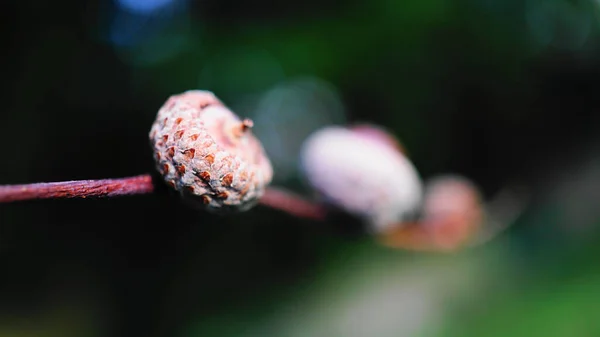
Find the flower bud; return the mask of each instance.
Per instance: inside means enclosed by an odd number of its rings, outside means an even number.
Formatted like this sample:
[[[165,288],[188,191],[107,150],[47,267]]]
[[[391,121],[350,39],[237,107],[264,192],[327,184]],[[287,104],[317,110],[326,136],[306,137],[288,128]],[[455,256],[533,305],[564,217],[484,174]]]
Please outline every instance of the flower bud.
[[[482,226],[484,214],[483,201],[478,189],[469,179],[456,175],[443,175],[430,179],[426,184],[422,224],[432,237],[432,241],[440,248],[452,249],[465,244],[474,238],[475,234]]]
[[[387,246],[415,250],[440,251],[451,251],[468,245],[478,236],[484,222],[484,207],[480,192],[474,184],[466,178],[455,175],[441,175],[426,181],[425,190],[420,219],[415,222],[393,226],[379,237],[381,243]]]
[[[420,179],[416,170],[410,161],[395,147],[389,145],[394,138],[381,129],[374,127],[367,132],[365,128],[355,131],[351,129],[337,126],[330,126],[314,132],[304,143],[301,153],[301,167],[306,179],[313,189],[319,193],[326,203],[365,220],[373,232],[384,231],[390,226],[402,221],[418,209],[421,200],[422,188]]]
[[[262,194],[266,185],[270,183],[272,176],[272,168],[260,142],[251,132],[252,120],[241,120],[209,91],[191,90],[178,95],[171,96],[159,111],[150,131],[150,141],[153,149],[156,166],[167,184],[181,193],[185,200],[210,211],[244,211],[254,205]]]

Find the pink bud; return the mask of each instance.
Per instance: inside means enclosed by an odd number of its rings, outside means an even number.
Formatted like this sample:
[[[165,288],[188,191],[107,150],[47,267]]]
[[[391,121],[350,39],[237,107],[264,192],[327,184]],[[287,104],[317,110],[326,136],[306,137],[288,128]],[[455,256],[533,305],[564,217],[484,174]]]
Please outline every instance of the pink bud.
[[[347,212],[367,221],[372,231],[379,232],[403,220],[410,214],[418,209],[421,200],[422,188],[420,179],[416,170],[412,164],[398,149],[382,139],[395,139],[381,129],[377,129],[377,136],[373,137],[373,133],[367,133],[337,126],[331,126],[319,130],[307,138],[301,152],[301,166],[308,183],[321,194],[325,201]]]
[[[452,248],[464,244],[474,237],[475,232],[481,227],[484,214],[482,197],[477,187],[469,179],[455,175],[443,175],[431,179],[427,182],[423,210],[423,224],[434,237],[434,241],[441,247]]]
[[[464,246],[475,239],[483,224],[484,208],[480,194],[476,186],[467,179],[456,175],[442,175],[429,180],[426,184],[422,209],[422,216],[418,222],[396,227],[385,233],[380,238],[382,243],[387,246],[418,250],[427,250],[442,251],[453,250]]]
[[[252,120],[241,120],[210,92],[194,90],[171,96],[159,111],[150,132],[150,139],[157,168],[162,174],[166,182],[183,196],[187,200],[208,210],[246,210],[256,203],[272,177],[272,168],[260,142],[251,132]]]

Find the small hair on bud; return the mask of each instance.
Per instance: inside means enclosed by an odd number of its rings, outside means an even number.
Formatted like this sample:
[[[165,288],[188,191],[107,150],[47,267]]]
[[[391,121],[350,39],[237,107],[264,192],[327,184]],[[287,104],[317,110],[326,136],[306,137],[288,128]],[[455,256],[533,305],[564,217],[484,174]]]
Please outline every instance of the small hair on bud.
[[[231,131],[234,136],[242,138],[246,132],[250,130],[253,126],[254,125],[252,120],[247,118],[245,119],[239,123],[233,126]]]
[[[320,194],[326,203],[365,220],[372,232],[380,232],[386,230],[388,226],[403,220],[417,210],[421,202],[422,188],[420,177],[412,163],[396,148],[368,134],[339,126],[331,126],[316,131],[306,139],[301,152],[301,168],[309,185]],[[379,135],[385,134],[386,139],[396,139],[381,129],[377,129]]]
[[[252,120],[247,118],[242,121],[242,129],[243,131],[247,131],[247,130],[252,128],[254,124]]]
[[[155,153],[156,166],[163,175],[165,182],[181,193],[185,200],[204,209],[215,211],[244,211],[255,205],[272,178],[272,167],[261,143],[251,132],[253,122],[249,119],[242,120],[222,103],[214,94],[208,91],[192,90],[180,94],[171,96],[158,112],[156,119],[149,133],[151,145]]]

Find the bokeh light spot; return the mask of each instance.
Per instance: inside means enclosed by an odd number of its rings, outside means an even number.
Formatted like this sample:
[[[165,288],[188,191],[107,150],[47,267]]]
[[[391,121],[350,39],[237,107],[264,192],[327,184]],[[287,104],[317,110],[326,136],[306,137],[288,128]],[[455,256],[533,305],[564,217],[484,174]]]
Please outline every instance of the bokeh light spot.
[[[118,5],[125,10],[132,11],[130,12],[149,14],[156,11],[163,9],[178,0],[117,0]]]
[[[125,62],[138,66],[147,66],[166,61],[178,55],[190,46],[191,24],[188,13],[182,2],[171,2],[154,13],[146,12],[144,13],[118,9],[113,13],[108,32],[108,39],[115,49]]]
[[[253,117],[255,121],[254,131],[261,140],[271,160],[276,173],[274,180],[284,181],[297,173],[299,161],[298,157],[303,141],[314,131],[327,125],[336,124],[342,124],[346,123],[345,110],[337,90],[334,86],[320,79],[313,77],[303,77],[289,80],[276,85],[262,96]]]
[[[581,49],[588,40],[591,33],[593,15],[586,8],[561,0],[529,0],[527,4],[526,14],[526,18],[530,34],[534,42],[542,47],[546,47],[551,46],[559,49],[570,50],[576,50]]]

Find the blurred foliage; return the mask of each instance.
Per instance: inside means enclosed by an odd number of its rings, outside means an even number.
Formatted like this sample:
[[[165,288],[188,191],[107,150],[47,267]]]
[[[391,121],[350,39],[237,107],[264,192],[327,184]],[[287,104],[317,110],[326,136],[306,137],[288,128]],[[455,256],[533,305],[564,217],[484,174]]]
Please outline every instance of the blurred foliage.
[[[257,130],[260,137],[268,140],[281,175],[278,183],[302,191],[301,179],[294,170],[296,150],[308,131],[329,123],[367,121],[384,125],[401,139],[424,178],[440,172],[456,172],[473,178],[488,196],[511,184],[523,184],[533,193],[530,207],[508,232],[484,246],[450,255],[420,254],[382,249],[363,237],[346,236],[313,223],[259,207],[245,214],[224,218],[190,211],[170,195],[91,201],[44,201],[0,206],[0,335],[21,336],[523,336],[598,336],[600,332],[594,306],[600,295],[598,252],[600,216],[597,204],[600,107],[599,4],[594,0],[377,0],[280,2],[272,1],[47,1],[6,1],[3,6],[9,29],[2,30],[3,111],[0,115],[0,183],[10,183],[126,176],[154,170],[146,134],[158,108],[170,94],[196,88],[212,90],[238,113],[272,124]]]

